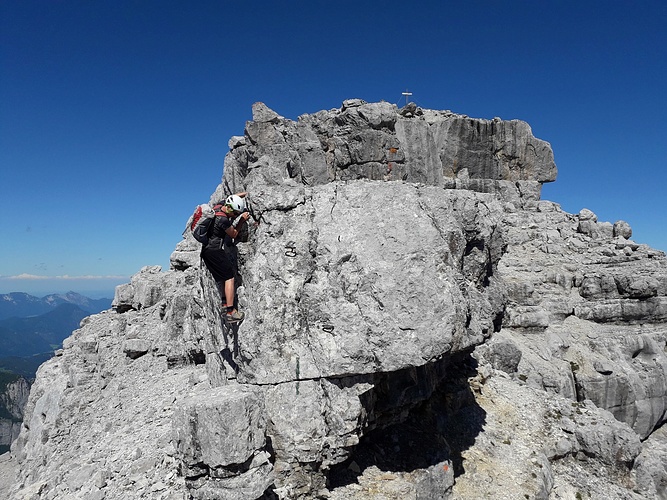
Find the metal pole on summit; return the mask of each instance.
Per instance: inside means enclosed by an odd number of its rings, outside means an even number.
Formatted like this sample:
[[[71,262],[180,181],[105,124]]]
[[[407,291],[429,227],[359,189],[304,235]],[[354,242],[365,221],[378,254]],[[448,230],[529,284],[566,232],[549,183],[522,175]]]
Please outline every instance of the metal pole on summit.
[[[408,91],[408,89],[406,89],[406,91],[402,93],[403,97],[404,95],[406,99],[406,106],[408,103],[408,97],[413,95],[413,93]]]

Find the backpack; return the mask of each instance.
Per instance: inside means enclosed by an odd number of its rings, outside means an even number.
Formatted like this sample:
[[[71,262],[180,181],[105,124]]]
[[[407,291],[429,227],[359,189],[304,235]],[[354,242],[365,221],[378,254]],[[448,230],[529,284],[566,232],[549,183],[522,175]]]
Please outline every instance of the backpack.
[[[183,237],[189,232],[198,242],[205,244],[208,242],[208,232],[210,225],[216,214],[215,209],[208,204],[202,204],[197,206],[189,219],[183,232]]]
[[[188,232],[199,242],[206,245],[208,242],[214,227],[214,223],[216,216],[228,216],[223,210],[224,205],[218,204],[212,207],[210,204],[203,204],[197,206],[188,221],[183,234],[184,238]],[[237,242],[247,242],[249,239],[249,231],[248,224],[246,223],[241,225],[238,230],[240,232],[235,240]]]

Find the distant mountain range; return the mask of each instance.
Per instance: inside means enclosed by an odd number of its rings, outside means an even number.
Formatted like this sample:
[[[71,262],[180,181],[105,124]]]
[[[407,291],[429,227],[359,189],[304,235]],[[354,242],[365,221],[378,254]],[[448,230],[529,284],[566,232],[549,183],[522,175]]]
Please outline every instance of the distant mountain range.
[[[46,313],[40,315],[21,318],[14,317],[0,320],[0,356],[18,356],[22,357],[52,351],[60,346],[65,338],[70,335],[72,331],[78,328],[82,319],[91,314],[72,303],[63,303]]]
[[[28,378],[33,377],[38,365],[53,355],[54,350],[62,346],[62,341],[78,328],[83,318],[110,308],[112,299],[91,299],[74,292],[63,294],[53,294],[40,298],[23,293],[13,293],[0,295],[0,369],[20,374]]]
[[[64,294],[52,294],[40,298],[26,293],[16,292],[5,294],[0,294],[0,320],[15,317],[26,317],[40,315],[53,310],[61,304],[74,304],[90,314],[98,313],[111,307],[112,299],[92,299],[71,291]]]

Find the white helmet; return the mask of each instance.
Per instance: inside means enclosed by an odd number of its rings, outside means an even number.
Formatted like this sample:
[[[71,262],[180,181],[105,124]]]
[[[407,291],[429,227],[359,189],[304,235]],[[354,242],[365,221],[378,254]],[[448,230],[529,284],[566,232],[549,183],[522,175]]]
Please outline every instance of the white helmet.
[[[246,209],[246,204],[244,199],[236,195],[231,195],[225,200],[225,205],[231,208],[236,212],[242,212]]]

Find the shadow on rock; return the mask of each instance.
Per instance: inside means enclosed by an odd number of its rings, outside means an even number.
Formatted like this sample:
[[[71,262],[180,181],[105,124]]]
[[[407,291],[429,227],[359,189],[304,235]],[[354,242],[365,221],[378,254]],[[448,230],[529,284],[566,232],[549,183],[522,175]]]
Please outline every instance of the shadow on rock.
[[[476,375],[476,361],[468,354],[449,361],[447,369],[448,374],[429,398],[407,412],[403,421],[372,430],[364,436],[349,459],[331,469],[328,476],[328,488],[334,488],[355,483],[366,468],[373,466],[388,472],[411,472],[449,462],[454,471],[455,477],[464,473],[462,452],[474,444],[475,438],[483,429],[486,413],[476,402],[467,379]]]

